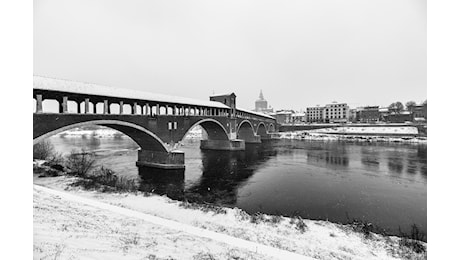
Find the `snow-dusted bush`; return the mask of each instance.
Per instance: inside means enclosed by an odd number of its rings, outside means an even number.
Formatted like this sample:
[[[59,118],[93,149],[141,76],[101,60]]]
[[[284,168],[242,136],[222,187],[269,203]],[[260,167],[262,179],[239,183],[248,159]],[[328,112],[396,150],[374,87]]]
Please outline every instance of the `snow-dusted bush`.
[[[82,152],[77,152],[76,150],[72,150],[70,154],[70,155],[67,156],[66,161],[66,165],[70,172],[71,173],[83,177],[87,175],[94,166],[95,162],[95,160],[94,155],[83,150],[80,151]]]

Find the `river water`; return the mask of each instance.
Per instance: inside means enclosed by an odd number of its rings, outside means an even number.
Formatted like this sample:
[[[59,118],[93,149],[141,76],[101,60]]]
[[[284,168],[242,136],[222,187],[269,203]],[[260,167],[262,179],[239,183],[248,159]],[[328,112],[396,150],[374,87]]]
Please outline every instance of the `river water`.
[[[281,214],[286,216],[299,215],[305,218],[327,220],[339,223],[346,223],[351,219],[358,219],[368,221],[392,234],[397,234],[399,228],[406,233],[414,223],[426,234],[427,218],[427,146],[422,144],[356,143],[332,141],[273,140],[259,145],[248,146],[246,151],[230,152],[203,151],[199,149],[199,140],[187,139],[181,150],[185,152],[186,171],[167,173],[144,168],[138,169],[135,165],[137,154],[137,146],[130,138],[100,138],[89,136],[79,138],[54,136],[49,139],[58,151],[65,154],[74,149],[84,149],[96,152],[97,163],[113,169],[118,175],[136,179],[143,188],[176,199],[186,199],[192,201],[202,201],[240,208],[250,213],[261,212],[269,214]]]

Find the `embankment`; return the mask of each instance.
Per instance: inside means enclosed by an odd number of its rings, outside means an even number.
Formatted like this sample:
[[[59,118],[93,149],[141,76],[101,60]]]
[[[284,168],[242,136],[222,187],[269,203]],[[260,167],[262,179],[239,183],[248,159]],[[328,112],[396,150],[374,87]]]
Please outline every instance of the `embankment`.
[[[376,234],[363,230],[363,226],[343,225],[322,221],[266,215],[262,214],[250,215],[237,208],[226,208],[175,201],[163,196],[136,192],[124,193],[106,193],[95,190],[89,191],[71,185],[79,178],[68,176],[34,178],[35,184],[47,187],[68,194],[149,215],[197,228],[218,233],[273,248],[316,259],[426,259],[426,253],[416,253],[404,245],[401,238]],[[51,196],[34,191],[34,254],[38,257],[60,255],[67,257],[111,258],[162,259],[229,259],[270,259],[262,250],[256,252],[237,246],[222,245],[219,241],[202,239],[162,227],[151,226],[140,219],[124,217],[98,209],[90,208],[85,204],[69,202],[58,196]],[[419,242],[425,247],[427,243]]]

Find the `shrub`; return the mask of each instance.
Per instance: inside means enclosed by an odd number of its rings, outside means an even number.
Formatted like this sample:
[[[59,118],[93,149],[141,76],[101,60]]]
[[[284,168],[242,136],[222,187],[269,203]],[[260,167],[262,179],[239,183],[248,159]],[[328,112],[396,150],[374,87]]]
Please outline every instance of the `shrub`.
[[[114,171],[108,168],[102,166],[90,174],[86,174],[79,176],[83,178],[73,183],[72,186],[80,186],[86,189],[102,189],[101,192],[126,191],[138,191],[138,187],[135,179],[126,178],[117,176]]]
[[[87,177],[100,183],[106,185],[115,187],[118,177],[116,176],[114,171],[108,168],[101,166],[99,169],[95,170],[91,176],[87,176]]]
[[[348,220],[348,225],[356,232],[362,233],[367,239],[372,237],[372,233],[379,233],[383,235],[385,235],[388,233],[384,229],[364,219],[354,219],[356,218],[351,219],[348,214],[348,212],[346,212],[346,216]]]
[[[211,253],[207,252],[201,252],[193,256],[193,259],[196,260],[214,260],[216,259]]]
[[[291,217],[290,224],[296,226],[294,227],[302,233],[309,229],[301,217],[297,215],[298,216],[295,216]]]
[[[85,177],[90,170],[94,167],[95,162],[94,155],[84,151],[78,152],[74,150],[73,150],[70,155],[66,158],[66,165],[69,170],[71,174],[74,174],[81,177]]]
[[[422,253],[426,252],[426,248],[425,247],[421,241],[425,241],[426,239],[426,235],[422,232],[420,231],[419,227],[415,224],[413,224],[411,228],[411,233],[410,235],[402,232],[403,231],[399,230],[400,235],[402,238],[400,241],[400,246],[408,248],[413,251],[417,253]]]
[[[277,224],[281,222],[282,218],[280,215],[274,215],[270,218],[270,222],[273,224]]]
[[[45,140],[43,141],[38,143],[33,146],[33,159],[45,160],[55,156],[56,153],[55,152],[54,147],[49,140]]]
[[[183,201],[179,203],[179,206],[188,209],[193,209],[200,210],[206,213],[209,212],[211,212],[215,214],[213,215],[220,214],[226,214],[227,212],[225,208],[218,206],[210,204],[202,203],[197,203],[185,201]]]
[[[254,223],[257,224],[261,222],[264,222],[265,220],[264,214],[263,214],[259,212],[256,213],[251,215],[250,218],[250,223]]]

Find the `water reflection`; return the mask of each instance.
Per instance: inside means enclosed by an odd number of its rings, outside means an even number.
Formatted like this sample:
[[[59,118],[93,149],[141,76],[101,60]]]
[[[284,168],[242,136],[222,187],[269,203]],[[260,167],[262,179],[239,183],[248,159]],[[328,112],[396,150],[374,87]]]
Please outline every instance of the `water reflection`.
[[[375,171],[379,169],[380,165],[380,153],[375,149],[371,146],[362,146],[360,151],[361,153],[361,164],[366,168],[370,170]]]
[[[305,147],[306,151],[307,159],[307,163],[318,166],[325,166],[330,167],[337,166],[341,168],[346,168],[349,164],[348,152],[344,145],[338,145],[332,146],[327,143],[314,143],[314,145],[307,147]]]
[[[401,174],[402,173],[404,168],[403,159],[400,157],[393,157],[388,159],[388,169],[389,167],[390,171],[395,172],[399,174]]]
[[[139,184],[139,190],[146,192],[153,192],[160,195],[166,195],[173,199],[179,200],[183,200],[184,196],[184,170],[170,170],[156,169],[148,167],[138,167],[138,171],[140,179]]]
[[[271,156],[276,156],[276,151],[270,149],[270,144],[248,145],[245,151],[236,152],[214,151],[201,151],[202,161],[202,175],[199,182],[187,189],[186,196],[187,200],[212,203],[216,203],[224,205],[235,205],[237,200],[238,187],[252,176],[259,166]]]

